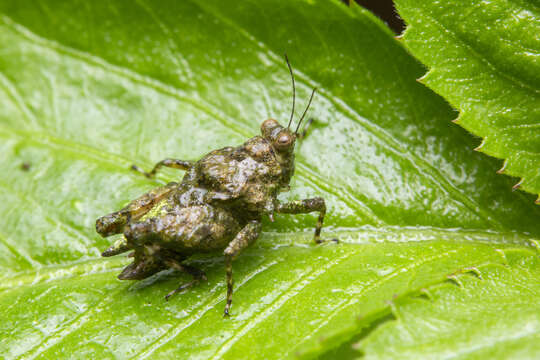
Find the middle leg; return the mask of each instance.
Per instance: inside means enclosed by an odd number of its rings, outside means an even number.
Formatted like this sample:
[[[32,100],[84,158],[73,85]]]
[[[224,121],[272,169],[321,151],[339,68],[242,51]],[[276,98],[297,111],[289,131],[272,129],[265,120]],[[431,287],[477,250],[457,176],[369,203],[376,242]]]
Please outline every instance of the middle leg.
[[[242,250],[246,248],[258,238],[260,234],[262,226],[261,222],[257,220],[253,220],[244,227],[229,244],[224,251],[226,267],[227,283],[227,300],[223,316],[228,317],[232,301],[233,289],[232,266],[232,261],[240,254]]]

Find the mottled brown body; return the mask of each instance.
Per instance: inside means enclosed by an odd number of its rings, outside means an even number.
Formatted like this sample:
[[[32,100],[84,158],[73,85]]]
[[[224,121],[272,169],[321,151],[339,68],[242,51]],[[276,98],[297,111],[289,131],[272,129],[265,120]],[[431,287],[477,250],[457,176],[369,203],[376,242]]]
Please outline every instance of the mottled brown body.
[[[260,236],[262,216],[269,216],[273,222],[273,213],[298,213],[319,212],[319,219],[315,233],[315,242],[320,243],[320,232],[326,210],[323,198],[315,198],[281,204],[277,199],[278,193],[289,190],[289,183],[294,171],[294,149],[297,133],[281,126],[276,120],[268,119],[261,124],[261,135],[249,139],[241,146],[224,148],[212,151],[197,162],[172,159],[166,159],[158,163],[151,172],[146,173],[134,165],[133,169],[151,177],[163,166],[187,171],[181,183],[170,183],[165,186],[154,189],[135,200],[119,211],[103,216],[96,221],[96,231],[104,237],[123,233],[122,237],[101,255],[109,257],[132,249],[133,263],[126,267],[118,277],[122,279],[143,279],[164,269],[171,268],[187,272],[193,276],[193,280],[168,294],[166,298],[205,278],[204,272],[181,263],[193,254],[222,250],[225,257],[227,278],[227,303],[224,314],[229,315],[233,292],[232,261]]]

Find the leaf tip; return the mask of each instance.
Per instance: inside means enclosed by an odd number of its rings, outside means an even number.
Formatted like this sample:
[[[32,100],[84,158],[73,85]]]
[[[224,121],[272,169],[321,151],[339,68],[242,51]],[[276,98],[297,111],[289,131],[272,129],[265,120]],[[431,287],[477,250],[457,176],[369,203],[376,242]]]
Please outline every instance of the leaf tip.
[[[454,119],[450,121],[455,124],[460,124],[462,120],[463,115],[463,111],[459,111],[457,117]]]
[[[415,80],[418,82],[424,84],[425,79],[426,79],[429,74],[429,72],[428,70],[425,74]]]
[[[498,174],[504,174],[504,172],[506,168],[507,164],[507,160],[506,159],[503,163],[502,167],[498,170],[495,172]]]
[[[480,144],[480,145],[473,149],[475,151],[481,151],[482,148],[485,144],[485,138]]]
[[[512,191],[514,191],[520,188],[521,185],[524,179],[523,178],[519,180],[516,184],[512,186]],[[538,199],[537,200],[538,202]]]

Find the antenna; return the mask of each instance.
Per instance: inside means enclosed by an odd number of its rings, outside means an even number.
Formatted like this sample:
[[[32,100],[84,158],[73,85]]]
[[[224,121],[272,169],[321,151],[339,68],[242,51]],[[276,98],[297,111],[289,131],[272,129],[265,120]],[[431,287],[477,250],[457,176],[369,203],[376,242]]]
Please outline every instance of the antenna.
[[[314,96],[314,94],[317,89],[318,88],[314,88],[312,91],[311,96],[308,103],[306,108],[301,117],[299,121],[295,131],[295,135],[297,135],[298,131],[299,128],[309,108],[311,103]]]
[[[294,114],[295,106],[295,81],[293,71],[288,58],[287,55],[288,54],[284,54],[286,62],[290,72],[292,81],[293,95],[292,109],[290,118],[287,129],[289,129],[290,125],[291,125]]]

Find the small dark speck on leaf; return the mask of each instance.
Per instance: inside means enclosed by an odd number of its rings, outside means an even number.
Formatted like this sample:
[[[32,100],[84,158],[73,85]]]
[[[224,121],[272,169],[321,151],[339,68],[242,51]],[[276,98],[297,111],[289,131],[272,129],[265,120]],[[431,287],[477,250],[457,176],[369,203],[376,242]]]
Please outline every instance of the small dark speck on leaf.
[[[32,165],[28,162],[23,162],[20,166],[21,170],[24,171],[29,171],[31,166]]]

